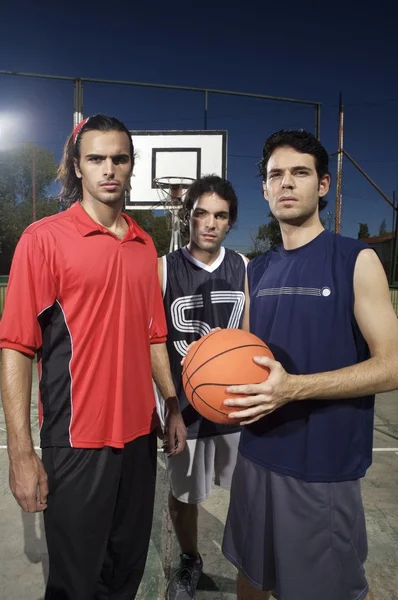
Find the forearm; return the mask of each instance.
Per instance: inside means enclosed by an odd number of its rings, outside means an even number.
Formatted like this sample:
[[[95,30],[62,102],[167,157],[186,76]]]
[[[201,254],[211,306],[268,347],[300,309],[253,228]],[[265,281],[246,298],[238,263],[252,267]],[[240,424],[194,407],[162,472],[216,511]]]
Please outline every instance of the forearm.
[[[10,458],[16,458],[30,453],[33,449],[33,444],[31,435],[30,414],[32,375],[32,359],[15,350],[3,349],[2,354],[2,379],[1,391],[7,431],[8,449]]]
[[[320,399],[320,400],[354,398],[393,390],[398,387],[398,361],[396,357],[373,357],[365,361],[338,370],[316,374],[295,376],[291,383],[293,400]]]
[[[172,378],[169,359],[165,342],[160,344],[151,344],[150,351],[151,349],[151,356],[152,376],[162,396],[165,400],[167,402],[176,400],[176,392]]]

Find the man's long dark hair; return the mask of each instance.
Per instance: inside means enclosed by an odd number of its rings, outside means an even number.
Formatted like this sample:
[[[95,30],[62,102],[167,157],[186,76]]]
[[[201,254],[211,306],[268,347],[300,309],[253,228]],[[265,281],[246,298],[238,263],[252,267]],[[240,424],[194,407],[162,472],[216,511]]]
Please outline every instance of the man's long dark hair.
[[[84,133],[88,131],[100,131],[104,132],[113,131],[119,131],[124,132],[128,136],[130,147],[130,154],[132,165],[134,167],[134,149],[131,135],[127,128],[121,121],[114,117],[110,117],[103,114],[97,114],[87,119],[80,128],[76,128],[69,137],[66,142],[62,159],[58,169],[57,180],[61,182],[62,187],[59,196],[60,200],[70,203],[82,200],[82,181],[76,176],[75,169],[75,160],[79,165],[80,159],[80,151],[81,139]]]

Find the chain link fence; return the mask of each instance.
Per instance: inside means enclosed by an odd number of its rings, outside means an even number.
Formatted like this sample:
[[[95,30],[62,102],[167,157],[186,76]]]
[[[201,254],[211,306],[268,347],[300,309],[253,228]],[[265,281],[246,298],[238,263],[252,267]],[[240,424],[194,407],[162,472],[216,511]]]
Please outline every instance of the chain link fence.
[[[398,131],[398,120],[395,101],[382,104],[375,102],[364,102],[357,104],[349,104],[341,108],[344,116],[343,127],[339,130],[343,133],[344,145],[340,148],[342,159],[342,167],[340,171],[338,165],[338,152],[331,155],[331,170],[334,176],[334,184],[332,188],[327,212],[328,225],[337,223],[341,234],[356,238],[362,238],[376,251],[382,263],[391,286],[398,285],[397,256],[397,202],[396,198],[398,182],[398,145],[394,136],[385,133]],[[341,206],[340,211],[336,189],[340,173],[341,180]],[[330,202],[333,197],[335,202]]]
[[[86,80],[82,90],[84,116],[101,112],[119,117],[130,130],[201,130],[206,129],[228,131],[227,176],[235,187],[240,203],[238,223],[228,238],[228,244],[241,252],[250,252],[258,225],[264,222],[268,212],[261,193],[261,183],[257,167],[265,138],[277,129],[288,128],[304,128],[314,132],[319,122],[316,111],[316,103],[291,102],[212,91],[171,89],[152,87],[100,83]],[[17,238],[28,223],[58,209],[51,201],[60,189],[55,180],[56,167],[61,157],[65,141],[71,130],[76,109],[76,83],[74,91],[73,80],[49,80],[0,74],[3,93],[0,99],[0,225],[0,274],[8,274],[10,259]],[[14,213],[19,213],[15,223]]]
[[[315,104],[297,103],[222,93],[140,86],[114,85],[85,80],[83,88],[84,116],[101,112],[117,116],[132,130],[200,130],[205,128],[228,131],[227,176],[234,186],[239,199],[238,222],[227,238],[227,246],[249,255],[256,247],[258,230],[268,219],[268,207],[263,198],[258,166],[265,138],[278,129],[303,128],[314,133],[319,125]],[[15,244],[24,228],[33,220],[60,209],[54,198],[59,190],[55,175],[65,141],[71,130],[76,103],[73,80],[46,80],[0,74],[3,93],[0,105],[0,275],[7,275]],[[392,202],[398,179],[398,146],[393,135],[385,136],[384,131],[398,131],[398,111],[393,103],[384,110],[375,103],[345,105],[344,148],[347,153]],[[346,155],[343,159],[341,233],[356,238],[360,235],[366,238],[379,254],[391,282],[397,281],[395,249],[396,222],[394,209]],[[336,148],[330,147],[333,182],[328,198],[328,205],[321,215],[326,227],[333,231],[336,217],[337,133],[335,134]],[[333,115],[325,113],[328,131],[338,128],[337,109],[333,109]],[[374,148],[372,155],[363,151],[364,146]]]

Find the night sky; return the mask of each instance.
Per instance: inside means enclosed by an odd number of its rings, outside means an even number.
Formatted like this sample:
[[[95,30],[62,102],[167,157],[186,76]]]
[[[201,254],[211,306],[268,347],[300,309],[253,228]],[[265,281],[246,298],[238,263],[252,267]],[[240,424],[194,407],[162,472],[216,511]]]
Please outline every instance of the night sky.
[[[337,150],[339,91],[343,94],[345,109],[345,148],[391,198],[398,181],[398,112],[397,35],[392,1],[373,4],[371,12],[364,8],[350,8],[354,3],[246,2],[233,9],[229,3],[147,2],[82,2],[54,3],[44,0],[40,2],[14,2],[2,8],[0,27],[0,69],[76,77],[103,78],[231,90],[322,102],[321,140],[330,154]],[[229,236],[228,246],[248,252],[255,229],[267,218],[267,207],[262,197],[257,168],[265,138],[275,130],[288,127],[303,127],[314,132],[314,113],[312,107],[223,96],[209,95],[208,128],[228,130],[228,177],[236,188],[240,202],[240,214],[236,231]],[[203,129],[203,96],[197,93],[92,84],[84,84],[84,117],[100,111],[121,118],[130,129]],[[13,114],[21,123],[14,135],[19,141],[32,140],[51,150],[59,161],[64,141],[72,126],[73,108],[73,87],[71,82],[53,82],[0,75],[0,115]],[[343,233],[357,237],[358,222],[367,222],[371,233],[376,235],[383,217],[391,228],[392,210],[346,160],[343,175]],[[324,216],[327,222],[334,223],[334,186]],[[335,180],[336,158],[331,160],[332,174]]]

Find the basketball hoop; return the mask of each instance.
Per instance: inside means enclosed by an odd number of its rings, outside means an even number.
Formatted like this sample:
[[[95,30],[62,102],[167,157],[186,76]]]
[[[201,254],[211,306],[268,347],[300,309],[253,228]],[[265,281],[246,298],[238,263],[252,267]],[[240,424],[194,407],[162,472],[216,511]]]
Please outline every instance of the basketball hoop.
[[[169,204],[174,208],[177,204],[181,208],[183,200],[189,186],[195,181],[193,178],[187,177],[166,176],[164,177],[159,177],[154,179],[154,183],[156,187],[160,201],[165,204],[165,209]]]
[[[169,252],[176,250],[181,247],[182,243],[181,238],[181,229],[180,224],[179,211],[182,206],[184,198],[188,188],[195,180],[189,177],[184,177],[166,176],[153,179],[155,184],[160,202],[164,205],[165,210],[171,211],[171,236]]]

